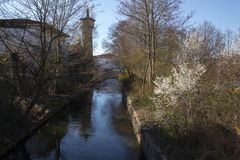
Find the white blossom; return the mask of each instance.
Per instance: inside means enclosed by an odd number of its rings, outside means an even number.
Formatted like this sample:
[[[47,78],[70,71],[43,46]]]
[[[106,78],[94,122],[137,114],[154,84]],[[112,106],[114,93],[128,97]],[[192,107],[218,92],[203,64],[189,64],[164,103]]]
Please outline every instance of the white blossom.
[[[156,113],[157,117],[161,117],[166,110],[163,110],[169,107],[173,107],[177,104],[178,98],[182,96],[185,93],[190,93],[194,91],[198,81],[199,81],[201,77],[206,70],[203,64],[198,63],[193,66],[189,67],[190,65],[186,63],[185,63],[178,65],[178,69],[174,68],[172,69],[172,73],[170,76],[166,77],[157,77],[155,81],[154,82],[155,86],[154,90],[155,96],[153,99],[153,101],[156,107]]]
[[[200,51],[202,50],[202,46],[204,45],[204,38],[199,30],[195,30],[188,34],[186,38],[183,42],[181,46],[181,51],[179,55],[178,53],[178,61],[183,62],[187,61],[187,60],[190,56],[193,60],[197,61],[199,60],[199,56],[198,56]]]

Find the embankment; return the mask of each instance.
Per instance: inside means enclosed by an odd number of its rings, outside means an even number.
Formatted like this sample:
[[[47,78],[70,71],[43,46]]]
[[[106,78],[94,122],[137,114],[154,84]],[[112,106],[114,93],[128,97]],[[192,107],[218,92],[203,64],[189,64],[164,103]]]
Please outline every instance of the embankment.
[[[130,96],[127,96],[127,106],[130,116],[133,126],[138,142],[140,145],[141,151],[144,157],[148,160],[167,160],[167,158],[162,152],[161,148],[159,144],[152,134],[151,130],[152,128],[152,126],[150,125],[146,125],[143,119],[144,115],[148,114],[144,111],[140,109],[136,109],[136,107],[134,107]]]

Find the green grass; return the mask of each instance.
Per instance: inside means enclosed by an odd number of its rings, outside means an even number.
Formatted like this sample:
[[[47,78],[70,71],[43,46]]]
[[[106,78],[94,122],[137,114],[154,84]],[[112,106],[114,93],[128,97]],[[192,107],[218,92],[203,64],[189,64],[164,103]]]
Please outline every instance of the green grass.
[[[133,105],[137,107],[152,107],[154,105],[151,99],[149,98],[151,97],[145,96],[141,97],[139,97],[133,101]]]

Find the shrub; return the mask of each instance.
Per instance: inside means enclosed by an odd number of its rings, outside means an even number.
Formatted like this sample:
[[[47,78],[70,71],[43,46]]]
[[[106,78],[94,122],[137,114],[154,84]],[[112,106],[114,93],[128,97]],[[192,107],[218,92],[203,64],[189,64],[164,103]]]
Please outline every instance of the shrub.
[[[155,95],[152,99],[154,103],[155,107],[155,118],[161,123],[167,127],[171,127],[173,129],[178,132],[180,128],[184,130],[186,123],[192,124],[193,119],[192,114],[192,103],[193,95],[196,90],[196,86],[202,75],[206,71],[204,65],[198,63],[194,65],[184,63],[179,65],[177,69],[175,68],[172,69],[172,74],[167,77],[157,77],[155,81],[154,80],[155,87],[154,91]],[[179,100],[183,99],[185,106],[180,106]]]

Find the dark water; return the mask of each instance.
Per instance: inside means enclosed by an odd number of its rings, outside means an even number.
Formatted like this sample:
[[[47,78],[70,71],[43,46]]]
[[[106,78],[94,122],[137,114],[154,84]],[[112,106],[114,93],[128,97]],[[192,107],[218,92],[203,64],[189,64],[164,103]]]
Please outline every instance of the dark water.
[[[128,116],[126,108],[123,103],[123,97],[119,87],[119,83],[117,79],[112,79],[104,82],[99,85],[91,92],[85,95],[85,98],[80,98],[72,103],[64,112],[55,118],[27,142],[25,146],[25,151],[28,156],[27,157],[32,160],[59,160],[57,159],[66,160],[135,160],[140,159],[139,154],[139,150],[129,117]]]

